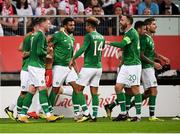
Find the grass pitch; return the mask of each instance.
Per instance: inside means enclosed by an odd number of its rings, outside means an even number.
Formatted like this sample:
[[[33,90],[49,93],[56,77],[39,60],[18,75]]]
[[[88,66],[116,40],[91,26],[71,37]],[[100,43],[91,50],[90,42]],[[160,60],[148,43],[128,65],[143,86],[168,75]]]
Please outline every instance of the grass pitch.
[[[9,119],[0,119],[0,133],[62,133],[112,133],[180,133],[180,121],[171,120],[171,118],[162,118],[166,120],[163,122],[149,122],[147,118],[143,118],[140,122],[114,122],[106,118],[99,118],[97,122],[88,122],[78,123],[74,122],[74,120],[70,118],[66,118],[59,121],[53,123],[49,123],[44,120],[45,119],[40,119],[36,120],[32,119],[30,123],[18,123]]]

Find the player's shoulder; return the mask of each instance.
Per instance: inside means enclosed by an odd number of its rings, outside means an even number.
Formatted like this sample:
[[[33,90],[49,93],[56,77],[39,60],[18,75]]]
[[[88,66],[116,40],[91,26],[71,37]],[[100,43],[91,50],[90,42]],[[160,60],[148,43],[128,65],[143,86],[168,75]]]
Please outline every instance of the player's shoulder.
[[[25,37],[26,38],[30,37],[30,36],[34,33],[30,32],[26,34]]]
[[[84,38],[91,38],[92,34],[91,36],[91,33],[86,33],[84,36]]]
[[[35,32],[34,35],[35,36],[44,36],[44,33],[43,32],[39,30],[40,31]]]
[[[147,36],[145,35],[141,35],[140,38],[140,40],[146,40],[147,38]]]
[[[53,36],[53,37],[57,37],[60,38],[64,36],[64,33],[62,31],[58,31],[54,33]]]
[[[129,36],[134,34],[136,30],[132,27],[133,28],[131,28],[124,33],[125,36],[128,36],[129,34]]]
[[[138,32],[133,28],[130,29],[126,32],[125,32],[124,36],[126,37],[127,36],[132,39],[133,38],[134,39],[135,38],[139,38]]]
[[[93,38],[100,39],[104,39],[104,36],[96,31],[95,32],[87,33],[86,36],[90,36],[88,37],[95,39]]]
[[[145,37],[143,39],[148,42],[151,41],[152,38],[147,34],[146,34],[142,37]]]

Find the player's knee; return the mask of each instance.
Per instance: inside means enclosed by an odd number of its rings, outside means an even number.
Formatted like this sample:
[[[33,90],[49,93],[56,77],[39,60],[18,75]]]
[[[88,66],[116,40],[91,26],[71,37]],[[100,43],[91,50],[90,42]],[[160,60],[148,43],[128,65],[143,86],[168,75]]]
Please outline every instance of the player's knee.
[[[76,92],[81,93],[79,92],[83,92],[84,86],[78,85],[77,84],[77,88]]]
[[[151,95],[156,96],[158,92],[156,87],[153,87],[149,90],[151,91]]]
[[[35,87],[31,85],[29,88],[29,92],[32,94],[35,94],[36,92],[36,88]]]
[[[136,95],[140,93],[140,89],[138,85],[133,86],[131,87],[132,91],[133,94]]]
[[[92,95],[98,95],[98,87],[90,87],[90,88]]]
[[[63,94],[64,93],[64,89],[62,87],[58,87],[60,88],[55,91],[56,93]]]
[[[116,84],[115,87],[115,91],[118,92],[122,92],[123,88],[123,84]]]

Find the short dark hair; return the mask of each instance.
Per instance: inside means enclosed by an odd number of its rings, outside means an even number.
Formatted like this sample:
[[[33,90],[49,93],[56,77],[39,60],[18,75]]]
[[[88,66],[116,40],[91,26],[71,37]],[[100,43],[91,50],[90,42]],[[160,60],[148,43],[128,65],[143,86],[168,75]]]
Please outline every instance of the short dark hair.
[[[150,25],[154,20],[155,22],[155,18],[151,17],[149,18],[144,20],[145,25]]]
[[[64,19],[63,22],[63,26],[67,25],[69,21],[70,22],[74,21],[74,19],[70,17],[68,17]]]
[[[32,22],[34,26],[35,25],[40,24],[43,22],[44,22],[49,18],[43,17],[38,17],[34,18]]]
[[[136,21],[134,25],[134,27],[137,31],[137,29],[142,27],[145,26],[146,26],[144,22],[145,21]]]
[[[96,28],[98,26],[99,22],[100,21],[96,18],[94,17],[91,17],[87,18],[86,22],[88,25],[92,25],[91,26]]]
[[[132,15],[123,15],[126,16],[126,17],[132,26],[133,23],[133,19]]]

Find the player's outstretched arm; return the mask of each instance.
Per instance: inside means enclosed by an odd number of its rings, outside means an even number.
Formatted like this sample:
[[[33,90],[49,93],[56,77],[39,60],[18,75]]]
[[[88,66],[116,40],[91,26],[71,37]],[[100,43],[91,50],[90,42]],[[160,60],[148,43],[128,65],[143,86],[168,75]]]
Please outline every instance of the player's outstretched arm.
[[[120,48],[123,48],[127,45],[131,43],[131,39],[127,36],[125,36],[121,42],[109,42],[111,43],[107,42],[105,43],[109,43],[109,45]]]

